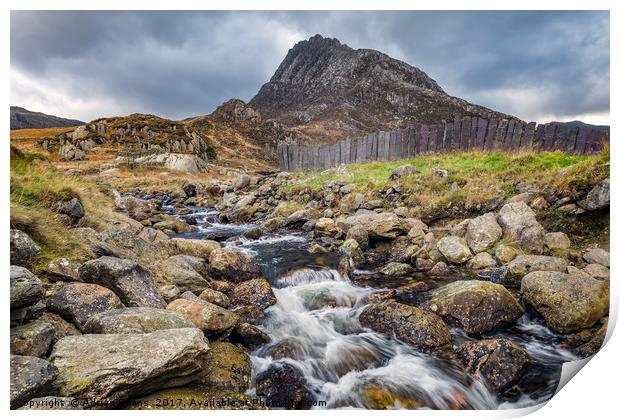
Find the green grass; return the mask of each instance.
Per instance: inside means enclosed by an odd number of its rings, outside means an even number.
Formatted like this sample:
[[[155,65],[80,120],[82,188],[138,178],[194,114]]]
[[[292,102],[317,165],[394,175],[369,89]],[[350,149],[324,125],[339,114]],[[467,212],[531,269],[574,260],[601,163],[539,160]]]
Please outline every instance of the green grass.
[[[321,171],[315,170],[294,173],[294,183],[285,187],[287,191],[294,192],[306,189],[320,190],[327,181],[339,180],[354,184],[357,191],[371,196],[395,183],[399,183],[407,196],[406,203],[418,210],[421,215],[442,207],[461,205],[467,208],[476,208],[485,204],[494,197],[501,195],[507,198],[514,195],[518,192],[516,187],[519,182],[540,187],[548,186],[563,196],[569,196],[576,198],[604,178],[609,176],[609,150],[605,149],[599,156],[567,156],[560,152],[532,153],[487,153],[475,152],[419,156],[411,159],[395,161],[378,161],[348,165],[343,173],[339,174],[333,169]],[[409,163],[416,167],[421,173],[403,177],[396,181],[388,179],[395,168]],[[436,167],[448,170],[449,175],[445,180],[431,175],[431,170]],[[450,187],[454,182],[458,187],[454,192]]]
[[[80,199],[86,211],[86,215],[81,222],[83,226],[93,227],[98,230],[105,228],[113,217],[113,200],[105,194],[98,185],[79,177],[65,176],[46,163],[42,157],[33,153],[25,153],[15,147],[11,147],[10,204],[10,225],[29,234],[42,248],[41,256],[33,263],[35,272],[39,272],[51,259],[63,257],[73,259],[82,259],[89,254],[85,246],[60,220],[51,207],[59,200],[67,200],[75,197]]]

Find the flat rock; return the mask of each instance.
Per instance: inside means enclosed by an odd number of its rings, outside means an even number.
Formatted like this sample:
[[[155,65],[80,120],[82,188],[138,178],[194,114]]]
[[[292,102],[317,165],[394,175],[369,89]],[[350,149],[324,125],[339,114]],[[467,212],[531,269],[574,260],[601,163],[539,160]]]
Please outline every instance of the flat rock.
[[[48,279],[52,281],[75,282],[80,281],[79,274],[80,263],[64,258],[59,258],[50,261],[45,269],[45,273]]]
[[[194,239],[174,238],[170,240],[174,254],[188,255],[201,258],[207,260],[213,250],[221,248],[220,244],[218,242],[211,240]]]
[[[181,386],[200,378],[204,373],[209,351],[209,346],[201,331],[195,328],[162,330],[147,334],[109,334],[76,336],[63,338],[55,345],[49,360],[58,368],[59,373],[53,384],[60,395],[109,401],[112,406],[116,405],[127,399],[152,392],[165,387]]]
[[[150,333],[155,331],[179,328],[195,328],[194,324],[187,318],[174,312],[164,309],[144,307],[133,307],[129,308],[114,309],[101,313],[93,315],[86,324],[84,328],[84,333],[95,334],[120,334],[125,333],[129,334]]]

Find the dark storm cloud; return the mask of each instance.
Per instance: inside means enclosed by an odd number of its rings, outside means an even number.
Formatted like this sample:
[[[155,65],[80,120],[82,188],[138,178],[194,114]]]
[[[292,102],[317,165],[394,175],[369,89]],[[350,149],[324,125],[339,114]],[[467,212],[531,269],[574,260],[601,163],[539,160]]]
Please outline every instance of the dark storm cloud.
[[[609,111],[609,16],[606,12],[330,12],[12,12],[11,20],[12,103],[27,106],[31,104],[50,109],[38,109],[88,120],[99,116],[132,112],[149,112],[173,118],[209,113],[224,100],[234,97],[249,100],[268,79],[294,43],[317,33],[337,38],[354,48],[377,49],[420,68],[436,79],[448,93],[527,119],[570,118],[577,116],[607,116]]]

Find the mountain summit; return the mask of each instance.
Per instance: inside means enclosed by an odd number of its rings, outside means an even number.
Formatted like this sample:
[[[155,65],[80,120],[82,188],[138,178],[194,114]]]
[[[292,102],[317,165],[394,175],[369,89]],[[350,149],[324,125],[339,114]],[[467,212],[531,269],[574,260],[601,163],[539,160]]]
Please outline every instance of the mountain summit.
[[[307,40],[298,42],[288,53],[268,83],[264,84],[249,104],[260,112],[263,117],[276,119],[287,125],[297,128],[317,141],[334,140],[358,133],[400,128],[418,123],[431,123],[454,118],[455,114],[486,117],[508,117],[503,114],[449,95],[430,77],[422,70],[380,52],[368,49],[354,49],[334,38],[326,38],[316,35]]]

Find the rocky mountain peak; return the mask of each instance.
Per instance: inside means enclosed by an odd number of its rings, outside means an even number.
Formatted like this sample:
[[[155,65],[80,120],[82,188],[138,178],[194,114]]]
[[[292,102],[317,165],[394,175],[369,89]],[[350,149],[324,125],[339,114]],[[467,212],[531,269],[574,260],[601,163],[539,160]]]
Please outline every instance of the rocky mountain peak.
[[[375,50],[367,49],[354,49],[334,38],[328,38],[317,34],[309,39],[297,43],[290,50],[268,83],[264,84],[249,105],[259,111],[264,118],[274,118],[292,127],[296,127],[318,141],[333,141],[347,136],[374,131],[400,128],[417,123],[432,123],[454,118],[455,114],[487,117],[504,115],[448,95],[435,80],[420,69]]]

